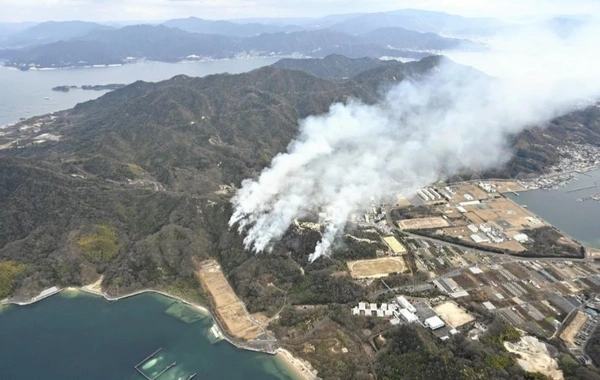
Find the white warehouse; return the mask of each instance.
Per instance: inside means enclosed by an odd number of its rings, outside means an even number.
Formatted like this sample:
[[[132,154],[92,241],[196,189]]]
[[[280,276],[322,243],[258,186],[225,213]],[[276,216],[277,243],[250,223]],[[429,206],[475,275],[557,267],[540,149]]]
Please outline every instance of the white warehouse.
[[[412,313],[414,313],[416,312],[416,308],[404,297],[403,296],[399,296],[395,298],[397,302],[401,307],[406,309]]]

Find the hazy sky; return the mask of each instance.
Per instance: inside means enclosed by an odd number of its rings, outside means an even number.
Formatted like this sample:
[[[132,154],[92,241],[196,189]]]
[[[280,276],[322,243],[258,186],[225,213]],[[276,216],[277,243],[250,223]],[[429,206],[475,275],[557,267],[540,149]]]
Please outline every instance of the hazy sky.
[[[359,12],[372,12],[411,8],[443,11],[468,16],[490,16],[511,20],[529,16],[537,17],[560,14],[597,14],[600,9],[600,1],[596,0],[421,0],[256,0],[1,0],[0,22],[63,20],[77,19],[94,21],[127,20],[161,20],[173,18],[193,16],[210,19],[224,19],[258,17],[315,17],[333,14]]]

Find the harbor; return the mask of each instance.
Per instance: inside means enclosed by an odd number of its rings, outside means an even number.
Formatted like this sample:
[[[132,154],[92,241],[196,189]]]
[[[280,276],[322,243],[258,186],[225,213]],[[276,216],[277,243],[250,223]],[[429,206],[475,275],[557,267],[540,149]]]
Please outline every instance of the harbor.
[[[252,380],[299,379],[280,357],[238,349],[225,342],[211,343],[212,319],[207,317],[188,323],[166,312],[173,304],[174,300],[155,293],[145,293],[123,299],[117,302],[108,302],[99,296],[74,290],[68,291],[64,290],[39,302],[31,303],[25,306],[6,305],[0,314],[0,321],[5,327],[0,333],[0,340],[19,343],[3,346],[0,350],[3,359],[0,363],[0,370],[6,378],[66,378],[142,380],[147,379],[164,380],[210,378],[220,378]],[[61,331],[63,340],[51,339],[53,331]],[[30,365],[29,359],[32,355],[40,358],[35,367]],[[222,365],[235,360],[236,366]]]

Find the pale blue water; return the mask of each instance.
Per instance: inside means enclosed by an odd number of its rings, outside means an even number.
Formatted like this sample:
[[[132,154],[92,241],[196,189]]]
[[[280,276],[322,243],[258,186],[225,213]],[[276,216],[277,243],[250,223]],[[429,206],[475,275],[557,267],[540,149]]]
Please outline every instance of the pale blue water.
[[[0,126],[16,122],[21,118],[27,118],[65,109],[71,108],[78,103],[99,97],[107,91],[92,91],[74,90],[67,93],[52,91],[53,87],[64,85],[98,85],[114,83],[131,83],[137,80],[141,80],[153,82],[168,79],[176,75],[183,74],[190,76],[203,76],[225,72],[232,73],[239,73],[249,71],[275,62],[277,58],[253,58],[247,59],[213,61],[209,62],[175,63],[148,62],[114,67],[61,69],[61,70],[21,71],[0,66]]]
[[[596,183],[600,185],[600,169],[584,174],[576,174],[577,179],[566,186],[555,190],[536,190],[521,192],[519,196],[509,193],[505,196],[522,205],[526,205],[533,212],[580,242],[591,247],[600,248],[600,202],[591,200],[580,202],[576,200],[600,193],[600,187],[596,187],[578,191],[570,191],[592,186]]]

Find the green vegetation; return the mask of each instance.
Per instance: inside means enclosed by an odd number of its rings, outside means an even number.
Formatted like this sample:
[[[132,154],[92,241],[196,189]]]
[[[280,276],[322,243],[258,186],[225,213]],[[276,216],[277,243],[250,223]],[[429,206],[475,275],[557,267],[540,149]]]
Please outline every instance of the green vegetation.
[[[504,342],[507,341],[512,342],[516,342],[521,339],[521,335],[517,329],[503,321],[497,318],[494,323],[489,326],[487,331],[483,338],[486,343],[493,344],[504,349]]]
[[[552,378],[543,374],[539,372],[526,372],[525,376],[525,380],[552,380]]]
[[[113,258],[121,248],[121,246],[118,242],[118,239],[116,231],[114,227],[107,225],[96,225],[97,233],[83,236],[77,240],[77,246],[82,249],[88,258],[97,261],[107,261]]]
[[[523,244],[527,250],[521,255],[533,257],[551,257],[555,256],[566,257],[573,257],[580,258],[584,257],[584,247],[576,243],[570,244],[569,241],[564,238],[562,234],[553,227],[549,226],[535,229],[529,229],[522,231],[531,238],[528,243]]]
[[[25,269],[25,265],[16,263],[12,261],[2,261],[0,264],[0,299],[3,299],[11,294],[17,277]]]
[[[428,331],[411,326],[403,326],[386,334],[387,343],[376,356],[375,368],[379,379],[498,379],[524,379],[525,374],[509,355],[496,345],[485,345],[480,342],[471,340],[461,335],[457,335],[445,343],[441,342]]]
[[[499,370],[503,370],[510,366],[515,364],[512,358],[504,355],[498,354],[494,354],[492,355],[486,356],[484,360],[485,364],[491,367],[495,368]]]

